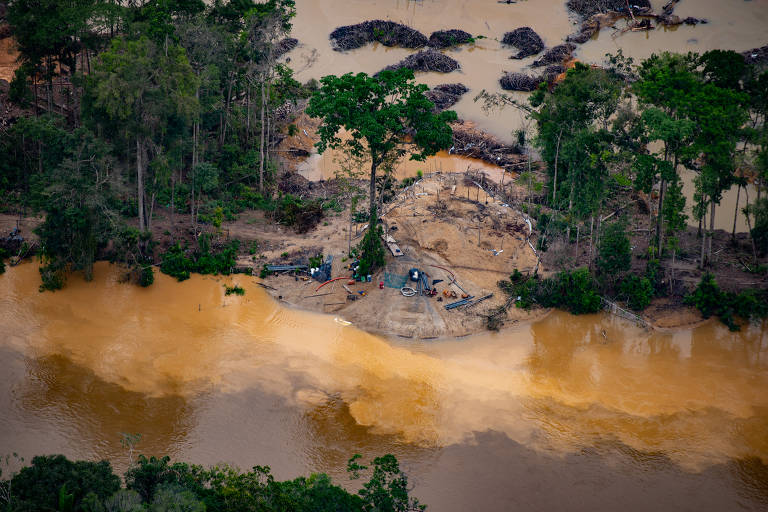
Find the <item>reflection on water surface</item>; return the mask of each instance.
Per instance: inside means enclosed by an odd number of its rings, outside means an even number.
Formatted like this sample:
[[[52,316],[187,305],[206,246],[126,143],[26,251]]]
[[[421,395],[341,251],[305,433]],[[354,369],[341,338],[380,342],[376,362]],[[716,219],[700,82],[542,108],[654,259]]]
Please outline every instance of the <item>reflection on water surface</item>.
[[[602,315],[577,317],[555,312],[539,323],[502,332],[463,339],[414,343],[383,339],[337,323],[333,318],[279,307],[245,276],[231,277],[247,289],[245,297],[224,297],[223,279],[197,276],[180,284],[161,274],[150,289],[118,284],[116,269],[100,262],[91,284],[75,278],[60,292],[39,294],[36,265],[16,266],[0,278],[0,332],[13,333],[2,340],[0,451],[18,450],[25,455],[60,451],[72,457],[109,457],[122,467],[127,458],[119,443],[119,432],[142,432],[141,451],[167,454],[201,463],[230,462],[246,467],[268,462],[282,478],[312,471],[327,471],[338,477],[351,453],[397,453],[414,476],[418,494],[440,511],[481,499],[491,509],[512,499],[510,487],[498,486],[496,471],[516,477],[516,496],[533,509],[545,509],[554,497],[539,492],[537,482],[550,482],[556,496],[579,496],[588,504],[597,489],[610,494],[609,503],[624,503],[628,496],[651,493],[656,503],[672,506],[689,489],[725,505],[741,500],[753,509],[766,498],[768,448],[767,343],[764,325],[754,325],[737,334],[716,323],[677,333],[648,333]],[[656,495],[652,491],[663,480],[669,492]],[[605,490],[600,482],[613,482],[614,488]]]

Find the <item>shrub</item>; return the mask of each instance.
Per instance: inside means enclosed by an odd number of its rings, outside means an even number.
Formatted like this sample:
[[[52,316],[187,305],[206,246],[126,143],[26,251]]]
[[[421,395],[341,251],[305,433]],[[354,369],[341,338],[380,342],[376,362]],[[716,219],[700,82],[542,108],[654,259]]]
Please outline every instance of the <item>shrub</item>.
[[[154,270],[151,264],[145,264],[140,266],[139,285],[143,287],[148,287],[154,283]]]
[[[636,311],[641,311],[648,307],[654,295],[654,290],[651,281],[646,277],[641,277],[633,274],[626,277],[622,282],[620,290],[623,297],[627,301],[627,305],[632,309]]]
[[[232,286],[234,287],[225,286],[225,295],[229,296],[230,295],[237,295],[241,296],[245,295],[245,290],[241,287],[238,285]]]
[[[748,207],[750,213],[754,216],[755,222],[751,232],[753,238],[757,247],[761,254],[768,253],[768,199],[763,198]]]
[[[188,256],[188,248],[182,248],[178,242],[169,248],[163,256],[163,261],[160,267],[162,272],[176,278],[180,281],[188,279],[191,272],[203,274],[220,274],[229,275],[235,263],[239,246],[239,240],[233,240],[218,251],[211,251],[210,241],[208,235],[201,235],[199,239],[199,249]]]
[[[631,261],[631,253],[630,242],[626,234],[626,225],[622,222],[615,222],[610,224],[605,228],[600,241],[598,250],[597,267],[601,274],[611,279],[615,279],[619,274],[630,269]]]
[[[39,292],[50,291],[55,291],[63,288],[66,278],[66,265],[57,260],[51,260],[45,265],[40,267],[39,270],[41,277],[41,284],[39,288]]]
[[[190,276],[190,270],[194,264],[192,260],[186,256],[186,250],[182,248],[178,242],[172,246],[163,254],[160,268],[162,272],[175,278],[179,281],[187,280]]]
[[[716,282],[714,277],[711,273],[707,273],[702,276],[700,283],[692,293],[685,297],[684,302],[697,308],[705,319],[715,315],[734,332],[740,330],[740,325],[736,323],[735,316],[747,320],[768,317],[768,290],[747,289],[737,293],[722,291]]]
[[[384,265],[385,261],[385,253],[381,238],[383,231],[380,225],[379,226],[374,215],[372,222],[359,245],[357,247],[357,253],[360,255],[359,262],[358,274],[362,276],[373,274],[374,271]]]
[[[537,304],[543,307],[553,307],[569,311],[574,314],[594,313],[600,310],[600,298],[593,278],[587,268],[580,268],[570,272],[564,271],[550,278],[540,279],[536,276],[523,281],[518,275],[514,274],[510,277],[511,284],[504,282],[499,283],[500,287],[513,296],[518,296],[517,307],[528,309]],[[517,277],[517,282],[512,279]]]

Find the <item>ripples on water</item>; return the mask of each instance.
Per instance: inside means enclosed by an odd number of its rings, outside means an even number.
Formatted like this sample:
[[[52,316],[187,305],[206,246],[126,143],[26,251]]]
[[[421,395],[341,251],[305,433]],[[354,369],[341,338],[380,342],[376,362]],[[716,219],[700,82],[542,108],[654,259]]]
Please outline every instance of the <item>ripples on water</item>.
[[[314,470],[338,475],[351,453],[379,454],[392,451],[405,461],[426,501],[449,507],[481,494],[489,505],[509,500],[509,486],[478,494],[478,489],[498,478],[494,471],[514,473],[537,506],[548,501],[530,489],[538,479],[556,485],[570,467],[581,475],[566,494],[590,495],[602,480],[616,483],[614,501],[637,490],[626,475],[645,475],[637,485],[642,489],[663,477],[674,493],[656,498],[667,504],[684,488],[706,489],[725,505],[745,493],[749,507],[763,499],[768,478],[762,461],[768,460],[767,329],[754,325],[737,334],[714,322],[692,331],[650,334],[605,316],[574,317],[558,312],[531,326],[454,341],[406,342],[382,339],[335,321],[332,317],[282,308],[243,275],[226,280],[197,276],[180,284],[161,274],[150,289],[118,284],[115,268],[99,263],[92,283],[73,278],[62,292],[38,294],[36,265],[20,265],[0,277],[0,333],[16,333],[2,343],[0,451],[62,452],[72,457],[110,457],[122,466],[126,455],[119,445],[119,432],[142,432],[141,451],[168,454],[204,463],[271,464],[279,476],[288,477]],[[245,297],[225,297],[223,283],[232,280],[247,288]],[[460,482],[448,502],[442,475]],[[473,473],[480,459],[491,471]]]

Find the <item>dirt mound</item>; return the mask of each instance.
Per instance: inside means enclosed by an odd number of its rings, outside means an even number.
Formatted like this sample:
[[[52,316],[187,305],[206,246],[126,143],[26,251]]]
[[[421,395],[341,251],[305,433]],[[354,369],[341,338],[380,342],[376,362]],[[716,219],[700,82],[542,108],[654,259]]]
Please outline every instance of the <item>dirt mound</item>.
[[[441,84],[426,92],[425,96],[435,104],[435,110],[438,111],[444,110],[449,108],[458,102],[462,95],[466,93],[469,89],[461,83],[456,83],[452,84]]]
[[[344,51],[359,48],[371,42],[377,42],[389,47],[396,46],[413,49],[427,46],[428,40],[425,35],[403,24],[382,20],[371,20],[359,24],[337,27],[330,35],[332,48],[337,51]]]
[[[502,40],[502,43],[516,48],[520,51],[515,55],[510,58],[514,59],[520,59],[537,54],[544,49],[544,44],[540,36],[529,27],[520,27],[511,32],[506,32]]]
[[[465,31],[456,29],[452,29],[450,30],[442,30],[434,32],[430,35],[428,45],[433,48],[446,48],[463,44],[469,43],[474,41],[473,35]]]
[[[289,52],[298,46],[299,41],[295,38],[284,38],[277,43],[274,50],[274,54],[276,58],[281,56]]]
[[[518,146],[504,144],[492,136],[476,129],[470,123],[454,123],[452,127],[453,131],[453,146],[450,153],[479,159],[491,164],[506,168],[512,168],[522,161],[521,150]]]
[[[568,0],[565,5],[572,11],[576,13],[585,19],[595,14],[609,12],[626,12],[627,8],[627,0]],[[631,0],[630,5],[634,13],[650,11],[651,7],[649,0]]]
[[[504,90],[529,92],[536,90],[539,84],[545,79],[540,76],[533,76],[517,72],[513,73],[506,73],[499,81],[501,86]]]
[[[539,67],[554,64],[561,64],[568,60],[572,57],[572,53],[576,46],[570,43],[565,43],[551,48],[539,59],[532,63],[532,67]]]
[[[414,71],[447,73],[457,70],[460,66],[458,62],[452,58],[436,50],[428,49],[413,54],[396,64],[384,68],[384,70],[395,70],[403,68],[407,68]]]

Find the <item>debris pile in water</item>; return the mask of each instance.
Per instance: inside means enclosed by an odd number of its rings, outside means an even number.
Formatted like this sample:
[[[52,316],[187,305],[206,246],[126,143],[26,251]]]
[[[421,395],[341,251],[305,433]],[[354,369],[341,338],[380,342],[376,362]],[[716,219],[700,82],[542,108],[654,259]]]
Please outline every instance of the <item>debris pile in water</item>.
[[[452,58],[438,51],[431,49],[427,49],[410,55],[398,63],[386,67],[384,70],[395,70],[403,68],[407,68],[414,71],[429,72],[438,72],[447,73],[457,70],[460,66],[458,62]]]
[[[474,41],[473,35],[465,31],[456,29],[452,29],[450,30],[442,30],[434,32],[429,36],[428,46],[435,48],[446,48],[472,42]]]
[[[762,47],[749,50],[742,53],[745,59],[748,64],[756,64],[764,66],[768,65],[768,45]]]
[[[335,51],[344,51],[359,48],[371,42],[377,42],[389,47],[397,46],[410,49],[422,48],[428,44],[428,40],[425,35],[403,24],[382,20],[371,20],[359,24],[337,27],[330,35],[331,45]]]
[[[518,72],[514,72],[512,73],[505,73],[499,81],[502,89],[513,91],[521,91],[528,92],[536,90],[538,86],[544,79],[540,76],[533,76]]]
[[[558,76],[567,71],[564,65],[558,64],[554,64],[546,67],[544,72],[543,77],[549,84],[555,82]]]
[[[444,110],[449,108],[458,102],[462,95],[466,93],[469,89],[461,83],[454,83],[452,84],[444,84],[438,85],[425,93],[426,97],[435,104],[435,110],[438,111]]]
[[[506,32],[502,40],[502,43],[516,48],[520,51],[515,55],[510,58],[514,59],[520,59],[537,54],[544,49],[544,44],[540,36],[529,27],[520,27],[511,32]]]
[[[275,45],[274,52],[275,57],[279,57],[289,52],[298,46],[299,41],[295,38],[284,38]]]
[[[577,47],[573,44],[569,43],[565,43],[551,48],[539,59],[532,63],[532,67],[539,67],[554,64],[561,64],[571,58],[573,50]]]
[[[497,166],[510,169],[514,168],[524,159],[521,149],[515,145],[505,145],[492,136],[476,129],[470,123],[454,123],[452,127],[453,131],[453,146],[449,153],[478,159]]]
[[[626,12],[627,8],[627,0],[569,0],[565,3],[569,9],[585,19],[599,13],[614,12]],[[648,0],[630,0],[629,5],[635,14],[650,11],[652,6]]]

